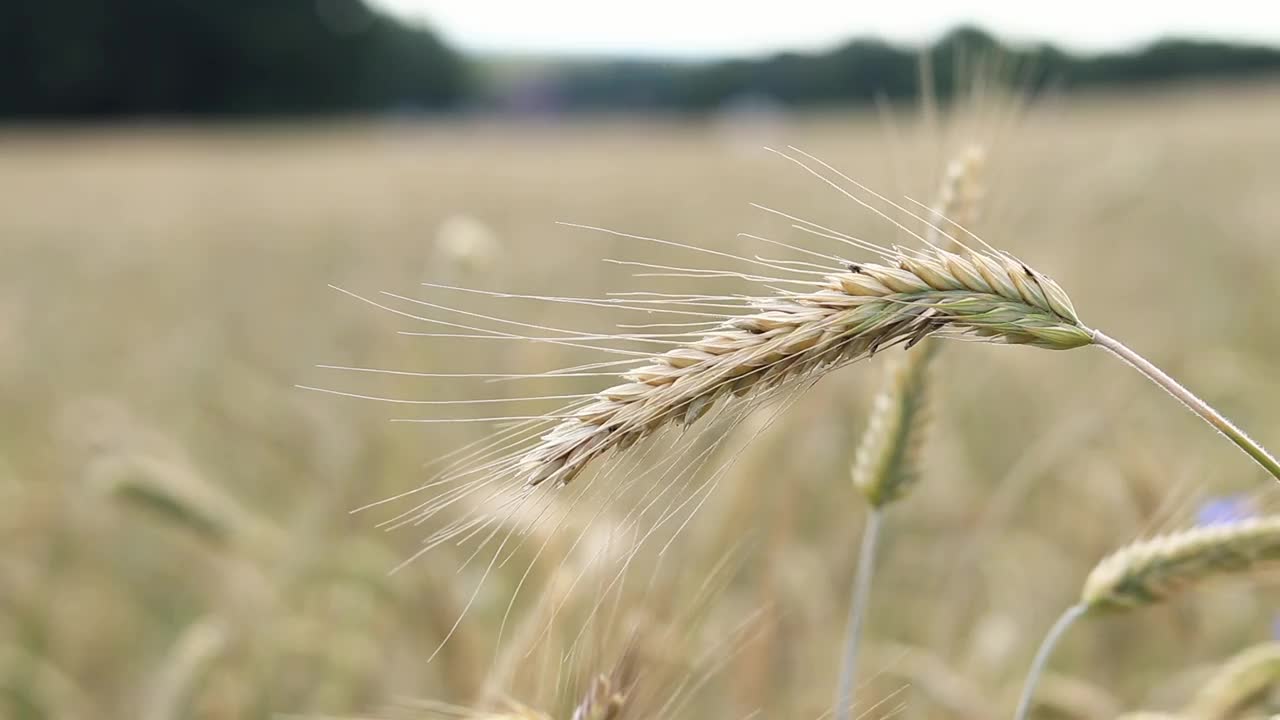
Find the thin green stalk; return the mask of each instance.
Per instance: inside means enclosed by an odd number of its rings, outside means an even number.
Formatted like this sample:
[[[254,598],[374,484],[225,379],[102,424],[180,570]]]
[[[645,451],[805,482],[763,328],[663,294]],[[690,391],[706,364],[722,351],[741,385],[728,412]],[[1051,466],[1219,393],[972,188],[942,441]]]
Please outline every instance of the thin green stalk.
[[[1076,620],[1087,612],[1088,607],[1082,604],[1077,604],[1065,611],[1047,633],[1034,658],[1014,716],[1014,720],[1025,720],[1029,712],[1037,685],[1049,658],[1057,644],[1066,631]]]
[[[1095,329],[1092,333],[1094,343],[1109,351],[1133,367],[1154,383],[1165,390],[1243,450],[1276,479],[1280,481],[1280,462],[1261,445],[1252,439],[1223,415],[1149,361],[1118,341]]]
[[[833,713],[833,720],[849,720],[852,710],[857,654],[871,589],[876,551],[880,532],[883,510],[879,507],[872,507],[867,518],[860,549],[847,626],[835,707]]]

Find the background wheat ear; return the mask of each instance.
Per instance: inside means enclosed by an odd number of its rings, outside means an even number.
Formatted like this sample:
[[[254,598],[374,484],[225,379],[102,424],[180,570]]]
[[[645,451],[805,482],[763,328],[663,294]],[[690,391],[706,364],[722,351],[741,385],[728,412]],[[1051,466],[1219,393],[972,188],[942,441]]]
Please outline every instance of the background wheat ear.
[[[162,517],[174,525],[212,542],[244,549],[254,547],[259,550],[277,547],[282,541],[281,532],[263,518],[250,511],[235,498],[191,467],[142,454],[122,453],[99,458],[90,467],[87,484],[91,490]]]
[[[1217,524],[1164,535],[1130,544],[1100,561],[1085,581],[1080,603],[1090,611],[1125,610],[1163,602],[1185,588],[1224,576],[1257,570],[1280,560],[1280,516],[1265,516],[1229,523]]]
[[[1280,561],[1280,516],[1263,516],[1243,520],[1200,527],[1136,542],[1122,548],[1100,561],[1086,579],[1079,602],[1067,610],[1049,631],[1036,654],[1014,718],[1024,720],[1029,710],[1035,688],[1054,646],[1075,620],[1092,613],[1125,611],[1164,602],[1183,590],[1221,577],[1261,570]]]
[[[146,700],[143,720],[175,720],[184,716],[188,709],[185,705],[193,689],[226,648],[231,639],[232,631],[229,623],[223,618],[216,615],[207,615],[190,624],[182,633],[167,657],[165,667]]]
[[[886,370],[884,387],[875,397],[868,423],[857,449],[851,471],[853,484],[872,508],[880,508],[900,499],[909,493],[920,477],[919,461],[926,440],[929,421],[928,392],[930,368],[938,349],[936,342],[924,342],[919,348],[910,350],[891,360]]]
[[[883,508],[907,495],[921,476],[919,465],[929,426],[929,381],[930,369],[940,349],[935,338],[925,338],[918,345],[910,341],[905,352],[890,362],[882,387],[875,397],[866,428],[858,445],[851,470],[852,483],[866,500],[871,510],[866,521],[851,598],[846,641],[837,686],[835,719],[845,720],[851,712],[858,646],[869,599]],[[944,242],[939,223],[954,222],[961,226],[972,226],[979,213],[979,201],[984,193],[981,177],[986,152],[979,145],[971,145],[948,164],[932,210],[939,220],[928,224],[925,230],[929,244],[935,247]]]
[[[1183,715],[1191,720],[1227,720],[1237,716],[1251,704],[1257,701],[1268,690],[1280,684],[1280,643],[1268,642],[1247,649],[1228,660],[1218,672],[1209,679],[1183,711]]]

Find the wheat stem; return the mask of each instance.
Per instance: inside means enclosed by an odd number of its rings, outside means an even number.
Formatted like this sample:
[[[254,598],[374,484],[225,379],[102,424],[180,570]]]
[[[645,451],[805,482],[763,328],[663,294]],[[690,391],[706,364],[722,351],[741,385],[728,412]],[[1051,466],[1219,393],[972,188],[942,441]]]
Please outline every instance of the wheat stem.
[[[882,522],[883,508],[873,505],[867,518],[861,543],[846,632],[833,720],[850,720],[852,707],[857,655],[873,579],[875,558]]]
[[[1093,342],[1112,353],[1133,367],[1154,383],[1165,390],[1243,450],[1276,479],[1280,481],[1280,462],[1263,447],[1211,406],[1146,359],[1118,341],[1099,331],[1093,330]]]
[[[1077,604],[1065,611],[1047,633],[1034,658],[1014,716],[1015,720],[1025,720],[1029,712],[1036,687],[1049,658],[1057,644],[1068,628],[1079,618],[1087,612],[1088,608],[1085,604]]]

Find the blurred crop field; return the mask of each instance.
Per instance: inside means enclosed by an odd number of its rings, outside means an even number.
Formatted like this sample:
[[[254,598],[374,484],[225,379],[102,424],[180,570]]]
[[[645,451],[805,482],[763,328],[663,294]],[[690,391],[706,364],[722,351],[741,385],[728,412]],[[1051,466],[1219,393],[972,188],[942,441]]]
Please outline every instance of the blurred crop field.
[[[404,399],[451,400],[595,391],[598,377],[517,383],[344,373],[318,364],[430,372],[531,373],[600,359],[587,351],[550,344],[414,337],[397,331],[449,331],[365,304],[329,285],[374,299],[381,290],[487,316],[601,332],[637,319],[622,312],[421,287],[424,282],[522,294],[591,297],[626,291],[704,292],[685,279],[632,277],[638,268],[600,262],[605,257],[684,267],[722,267],[731,260],[555,224],[571,221],[748,256],[782,254],[736,236],[743,231],[819,247],[752,201],[884,244],[911,238],[761,146],[799,146],[887,196],[929,202],[945,161],[973,141],[987,145],[985,210],[976,232],[1050,274],[1071,293],[1082,318],[1153,358],[1265,442],[1280,444],[1280,86],[1194,88],[1126,97],[1064,97],[1034,104],[1014,122],[999,102],[941,117],[933,129],[905,109],[890,132],[875,113],[700,121],[608,119],[182,127],[0,129],[0,717],[39,718],[455,717],[465,708],[532,708],[566,720],[594,677],[629,662],[640,680],[624,718],[820,718],[830,706],[864,509],[849,482],[849,464],[884,362],[880,357],[837,371],[782,411],[758,421],[710,498],[669,545],[647,546],[621,584],[614,559],[590,559],[576,542],[550,560],[525,550],[478,582],[486,564],[447,544],[390,573],[420,547],[421,528],[379,529],[415,499],[350,512],[421,485],[428,462],[493,430],[484,423],[390,423],[395,418],[483,417],[483,405],[406,406],[316,393],[296,385]],[[936,370],[933,428],[920,489],[892,510],[881,552],[858,698],[866,718],[1008,717],[1034,647],[1100,556],[1140,535],[1194,525],[1207,506],[1236,501],[1267,507],[1278,491],[1261,471],[1172,400],[1096,349],[1059,352],[953,342]],[[1280,597],[1265,577],[1217,584],[1160,607],[1079,624],[1055,657],[1037,718],[1105,718],[1129,709],[1177,709],[1224,658],[1274,635]],[[401,302],[397,308],[471,325],[479,320]]]

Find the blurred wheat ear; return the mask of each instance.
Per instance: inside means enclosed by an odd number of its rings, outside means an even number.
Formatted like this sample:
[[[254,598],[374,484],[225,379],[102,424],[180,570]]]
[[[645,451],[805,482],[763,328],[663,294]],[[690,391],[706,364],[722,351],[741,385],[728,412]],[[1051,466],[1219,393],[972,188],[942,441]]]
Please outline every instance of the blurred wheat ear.
[[[232,633],[230,625],[225,619],[216,615],[209,615],[196,620],[182,632],[166,660],[166,664],[147,700],[143,720],[169,720],[183,717],[187,709],[186,705],[194,688],[226,647]]]
[[[905,497],[915,485],[921,473],[919,465],[929,426],[928,399],[930,369],[939,350],[937,341],[931,338],[894,359],[887,369],[883,386],[875,398],[866,429],[858,445],[851,471],[853,485],[865,498],[870,509],[864,530],[852,594],[842,661],[837,682],[834,716],[837,720],[847,720],[853,704],[853,689],[856,678],[856,662],[862,627],[867,613],[883,511],[886,506]],[[960,227],[971,226],[978,214],[977,199],[983,196],[981,174],[985,154],[979,146],[971,146],[948,164],[932,213],[944,222],[953,216]],[[941,242],[943,233],[936,224],[928,223],[926,231],[931,246]]]
[[[1056,643],[1075,620],[1092,613],[1126,611],[1164,602],[1183,590],[1221,577],[1264,570],[1280,561],[1280,516],[1266,516],[1200,527],[1133,543],[1118,550],[1098,563],[1085,581],[1079,602],[1065,612],[1046,636],[1033,662],[1015,718],[1023,720],[1029,711],[1036,684]]]
[[[1227,720],[1238,716],[1251,704],[1256,702],[1270,689],[1280,684],[1280,643],[1269,642],[1246,649],[1227,661],[1219,671],[1207,681],[1182,713],[1191,720]]]
[[[91,490],[152,513],[176,526],[216,544],[269,553],[283,543],[280,530],[248,509],[234,497],[190,466],[142,454],[123,453],[99,458],[91,467],[87,482]]]
[[[1117,551],[1100,562],[1086,580],[1080,603],[1091,611],[1126,610],[1163,602],[1185,588],[1226,575],[1256,571],[1280,560],[1280,517],[1270,516],[1201,527],[1134,543]]]
[[[933,359],[939,353],[936,342],[927,341],[920,346],[890,360],[886,369],[884,385],[875,397],[867,425],[857,448],[851,472],[853,484],[873,510],[878,510],[906,496],[920,478],[919,461],[926,441],[929,422],[929,374]]]

